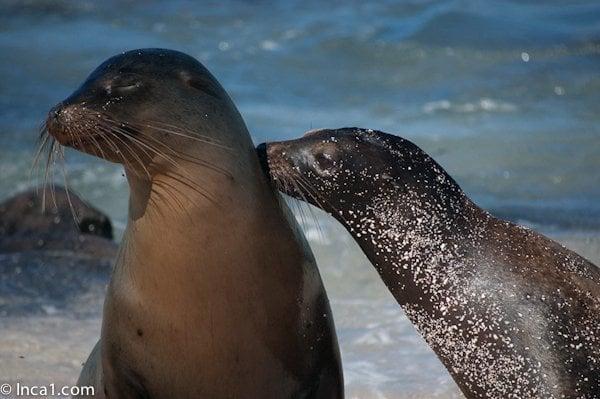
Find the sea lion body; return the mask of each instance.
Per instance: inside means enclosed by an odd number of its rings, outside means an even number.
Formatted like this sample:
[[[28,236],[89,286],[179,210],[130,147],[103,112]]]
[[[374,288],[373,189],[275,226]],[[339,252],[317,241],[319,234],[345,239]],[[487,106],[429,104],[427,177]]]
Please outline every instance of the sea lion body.
[[[313,131],[301,139],[264,145],[258,147],[273,179],[284,192],[320,207],[331,214],[346,227],[361,247],[407,315],[449,371],[467,398],[600,398],[600,271],[595,265],[540,234],[494,217],[474,204],[442,167],[415,145],[399,137],[371,130],[347,129]]]
[[[47,129],[61,143],[124,165],[130,188],[129,217],[105,301],[101,337],[83,369],[78,385],[95,385],[98,397],[121,398],[343,398],[343,385],[337,342],[328,300],[311,253],[277,194],[273,192],[262,172],[254,148],[241,116],[221,86],[199,62],[184,54],[167,50],[151,49],[126,52],[103,63],[74,94],[50,112]]]

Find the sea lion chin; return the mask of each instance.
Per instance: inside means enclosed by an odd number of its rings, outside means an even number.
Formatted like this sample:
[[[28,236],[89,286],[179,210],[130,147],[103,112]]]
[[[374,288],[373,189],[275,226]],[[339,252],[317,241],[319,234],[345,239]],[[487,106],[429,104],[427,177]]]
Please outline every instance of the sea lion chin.
[[[600,269],[583,258],[540,234],[494,217],[474,204],[439,164],[408,140],[378,131],[354,128],[313,130],[303,138],[258,146],[259,154],[274,182],[283,192],[324,209],[345,226],[363,250],[409,318],[443,363],[467,398],[593,398],[600,392],[599,368],[600,350]]]
[[[96,397],[207,398],[343,398],[343,382],[336,337],[328,300],[311,253],[282,202],[266,181],[244,122],[224,90],[204,66],[188,55],[171,50],[147,49],[127,52],[107,60],[90,75],[81,87],[51,111],[46,122],[49,140],[124,165],[130,189],[129,217],[105,300],[101,337],[84,366],[77,385],[95,387]]]

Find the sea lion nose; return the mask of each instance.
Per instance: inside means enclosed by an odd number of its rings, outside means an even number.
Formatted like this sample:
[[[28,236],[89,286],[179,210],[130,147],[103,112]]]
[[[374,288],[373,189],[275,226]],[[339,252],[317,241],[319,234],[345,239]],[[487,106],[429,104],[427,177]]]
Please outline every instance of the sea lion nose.
[[[61,114],[63,111],[63,106],[62,102],[55,106],[50,110],[48,114],[47,121],[50,123],[56,123],[60,122],[60,118]]]
[[[64,122],[64,107],[62,102],[55,106],[49,111],[45,122],[46,128],[49,134],[57,138],[62,134]]]

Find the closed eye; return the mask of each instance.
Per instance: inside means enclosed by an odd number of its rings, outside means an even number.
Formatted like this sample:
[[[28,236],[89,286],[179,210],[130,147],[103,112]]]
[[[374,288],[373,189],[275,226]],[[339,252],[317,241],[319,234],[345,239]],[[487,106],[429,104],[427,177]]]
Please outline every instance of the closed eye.
[[[319,153],[315,155],[315,159],[321,168],[322,169],[328,169],[334,166],[336,164],[335,163],[331,155],[326,153]]]
[[[139,76],[130,72],[125,74],[121,74],[112,79],[106,88],[109,94],[115,92],[121,94],[125,94],[133,91],[137,89],[142,86],[142,82]]]
[[[337,163],[331,154],[327,153],[319,152],[319,153],[314,154],[313,160],[314,158],[313,170],[319,174],[323,176],[329,176],[336,172],[337,167]]]

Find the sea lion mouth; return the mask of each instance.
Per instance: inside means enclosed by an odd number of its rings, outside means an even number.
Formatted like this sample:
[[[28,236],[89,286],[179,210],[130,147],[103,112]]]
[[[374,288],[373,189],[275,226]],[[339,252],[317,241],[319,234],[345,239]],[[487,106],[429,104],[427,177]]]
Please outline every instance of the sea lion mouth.
[[[94,133],[84,136],[79,136],[75,137],[69,142],[63,145],[75,148],[88,148],[92,146],[98,146],[105,141],[105,137],[100,134],[95,134]]]
[[[261,167],[263,171],[269,179],[270,181],[271,179],[269,162],[267,154],[267,143],[260,143],[256,148]]]
[[[49,132],[52,136],[56,138],[58,142],[62,145],[80,150],[84,150],[93,147],[98,147],[106,139],[103,135],[95,133],[91,133],[84,135],[76,134],[70,134],[58,136],[53,134],[52,132]]]

